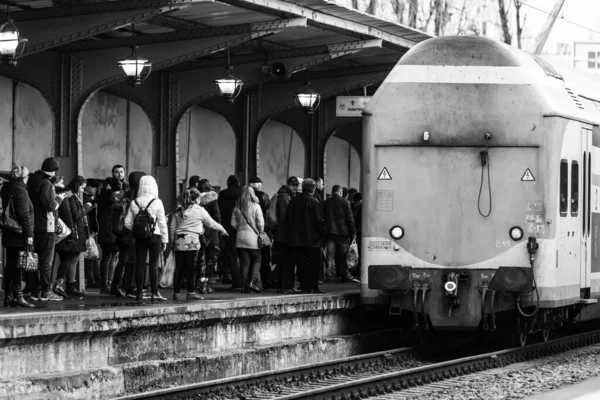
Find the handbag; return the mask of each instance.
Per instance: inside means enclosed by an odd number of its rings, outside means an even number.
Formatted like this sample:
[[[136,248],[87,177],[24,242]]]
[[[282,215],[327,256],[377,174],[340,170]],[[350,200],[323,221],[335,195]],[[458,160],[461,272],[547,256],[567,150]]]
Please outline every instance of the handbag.
[[[244,218],[248,224],[257,235],[258,237],[257,239],[259,248],[270,247],[272,246],[272,242],[268,235],[264,232],[259,233],[255,227],[251,224],[245,215],[243,211],[240,210]]]
[[[38,271],[38,255],[33,250],[32,245],[27,245],[25,250],[19,251],[18,256],[17,268],[27,272],[34,271]]]
[[[56,228],[57,226],[56,233],[56,243],[60,242],[66,238],[72,233],[71,229],[67,226],[61,218],[58,218],[57,221]]]
[[[21,234],[22,232],[22,227],[20,223],[16,219],[16,213],[14,207],[13,201],[13,197],[14,193],[12,194],[6,207],[0,216],[0,227],[16,233]]]

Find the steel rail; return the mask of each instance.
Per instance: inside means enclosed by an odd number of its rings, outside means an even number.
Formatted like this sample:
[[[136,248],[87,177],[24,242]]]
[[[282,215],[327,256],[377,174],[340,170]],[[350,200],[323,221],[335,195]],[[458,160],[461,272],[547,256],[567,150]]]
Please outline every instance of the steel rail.
[[[364,398],[389,394],[403,390],[456,377],[491,369],[503,367],[515,363],[551,355],[578,348],[600,343],[600,330],[595,330],[524,347],[504,350],[432,364],[396,372],[387,373],[375,376],[359,377],[340,383],[331,385],[324,381],[322,387],[316,387],[319,383],[315,382],[312,389],[301,391],[280,396],[267,394],[263,398],[282,400],[302,399],[345,400]]]
[[[408,359],[417,353],[419,347],[404,347],[395,349],[353,356],[316,363],[287,368],[274,371],[272,370],[238,376],[162,389],[125,395],[111,399],[114,400],[161,399],[170,396],[182,396],[193,393],[214,393],[221,389],[251,385],[255,383],[265,384],[277,382],[290,378],[294,380],[312,377],[316,375],[334,370],[348,370],[354,366],[364,365],[375,362],[385,362],[395,358],[402,359]]]

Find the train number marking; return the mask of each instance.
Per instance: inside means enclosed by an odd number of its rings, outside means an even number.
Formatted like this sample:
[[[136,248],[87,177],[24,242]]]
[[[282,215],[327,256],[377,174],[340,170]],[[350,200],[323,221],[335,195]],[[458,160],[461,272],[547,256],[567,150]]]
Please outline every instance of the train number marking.
[[[529,168],[527,168],[524,174],[521,179],[521,181],[535,181],[535,179]]]
[[[392,251],[392,242],[388,241],[369,241],[367,249],[369,250],[367,251]]]
[[[386,167],[384,167],[379,175],[377,179],[380,180],[392,180],[392,178],[388,171]]]
[[[495,244],[496,248],[507,248],[511,247],[511,242],[507,240],[497,240]]]
[[[394,192],[390,190],[376,190],[376,211],[393,211],[393,204]]]

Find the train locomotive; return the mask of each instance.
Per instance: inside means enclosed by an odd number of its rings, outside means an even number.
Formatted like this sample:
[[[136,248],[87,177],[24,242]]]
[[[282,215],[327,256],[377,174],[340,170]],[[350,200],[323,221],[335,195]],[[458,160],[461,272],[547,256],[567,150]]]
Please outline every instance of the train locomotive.
[[[436,37],[420,43],[404,55],[384,81],[363,112],[363,228],[361,246],[362,263],[361,296],[363,305],[388,307],[391,314],[406,314],[413,327],[422,330],[468,330],[497,331],[499,321],[506,321],[518,344],[525,345],[528,334],[539,332],[546,341],[551,330],[568,321],[595,314],[600,296],[600,77],[556,65],[506,45],[481,37]]]

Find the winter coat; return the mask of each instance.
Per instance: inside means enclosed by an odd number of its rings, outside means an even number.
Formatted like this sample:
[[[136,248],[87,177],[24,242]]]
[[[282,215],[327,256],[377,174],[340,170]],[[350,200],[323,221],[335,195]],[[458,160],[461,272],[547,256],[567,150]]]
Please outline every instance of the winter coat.
[[[242,211],[237,207],[234,209],[231,220],[231,225],[234,230],[237,230],[236,239],[236,248],[258,249],[258,235],[256,232],[260,233],[264,231],[264,218],[259,204],[255,203],[251,203],[250,209],[244,211],[244,215],[242,215]],[[254,228],[254,229],[249,226],[248,221]]]
[[[268,194],[262,191],[255,189],[254,190],[256,196],[259,200],[259,204],[261,208],[264,217],[265,216],[266,216],[268,211],[269,205],[269,199],[270,201]]]
[[[93,207],[88,214],[89,231],[92,233],[98,233],[99,231],[98,216],[97,207]],[[96,197],[88,194],[84,192],[83,201],[84,204],[89,202],[90,203],[94,203]]]
[[[287,214],[288,206],[295,194],[289,186],[285,185],[278,190],[277,197],[277,218],[278,224],[277,229],[275,235],[275,241],[287,243],[287,231],[285,222],[287,218]]]
[[[288,206],[286,223],[287,235],[287,243],[292,246],[303,247],[321,247],[321,242],[325,233],[325,228],[321,203],[309,193],[304,192],[293,198]]]
[[[21,224],[23,230],[21,234],[5,229],[2,232],[2,238],[3,246],[7,248],[16,248],[20,249],[25,248],[26,243],[26,239],[33,236],[34,208],[27,191],[27,186],[21,181],[15,180],[11,180],[4,183],[0,191],[0,195],[2,202],[3,209],[7,210],[8,204],[11,196],[13,196],[13,202],[16,220]]]
[[[337,235],[349,237],[356,235],[353,213],[349,201],[336,194],[334,194],[331,198],[326,201],[324,205],[324,215],[326,231],[327,234]]]
[[[225,229],[210,216],[206,209],[196,204],[195,204],[185,210],[178,209],[173,215],[169,228],[169,235],[172,243],[175,242],[176,237],[180,235],[202,235],[205,231],[205,226],[217,232]]]
[[[56,251],[75,253],[86,251],[86,242],[89,235],[89,230],[86,226],[85,221],[85,216],[89,214],[92,208],[84,204],[74,195],[63,201],[58,210],[59,216],[67,226],[71,229],[72,233],[66,238],[56,245]]]
[[[218,223],[221,223],[221,215],[218,203],[218,194],[213,191],[205,192],[200,194],[200,204],[208,213],[212,219]],[[204,234],[203,243],[207,246],[217,246],[219,242],[218,232],[210,228],[206,228]]]
[[[125,228],[131,230],[133,227],[134,218],[139,212],[141,207],[146,208],[154,198],[155,199],[147,210],[152,217],[156,222],[154,232],[155,235],[160,235],[162,244],[167,244],[169,241],[169,235],[163,202],[158,197],[158,187],[155,179],[151,176],[148,175],[141,178],[136,200],[131,202],[124,221]]]
[[[112,232],[112,215],[115,204],[119,202],[125,194],[124,190],[119,190],[107,189],[98,197],[98,215],[97,213],[99,227],[98,236],[98,243],[106,249],[107,248],[111,251],[118,251],[118,247],[116,243],[117,236]]]
[[[239,185],[237,186],[233,186],[223,190],[219,193],[218,200],[218,206],[220,210],[221,215],[221,219],[224,227],[227,231],[229,235],[235,234],[235,230],[231,226],[231,219],[235,205],[237,200],[241,195],[242,189]]]
[[[27,185],[29,197],[34,207],[34,233],[56,233],[56,227],[55,214],[60,205],[56,196],[54,185],[50,181],[50,177],[41,171],[38,171],[30,175]]]

